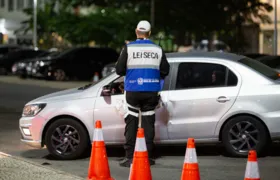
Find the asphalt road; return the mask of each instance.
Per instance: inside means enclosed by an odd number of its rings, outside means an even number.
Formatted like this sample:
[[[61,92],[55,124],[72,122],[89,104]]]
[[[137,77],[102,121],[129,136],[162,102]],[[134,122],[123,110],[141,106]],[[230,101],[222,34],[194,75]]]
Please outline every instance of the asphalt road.
[[[17,83],[11,84],[1,82],[1,76],[0,79],[0,151],[13,155],[22,157],[40,164],[44,165],[76,175],[86,178],[88,169],[89,158],[72,161],[59,161],[51,159],[46,149],[35,149],[25,145],[20,142],[20,134],[18,128],[18,121],[24,104],[37,97],[60,90],[56,88],[42,87],[35,85],[30,85]],[[244,177],[245,170],[247,159],[243,158],[232,158],[223,156],[223,150],[221,147],[211,146],[198,146],[197,151],[201,177],[202,180],[232,180],[243,179]],[[152,170],[153,179],[158,180],[176,180],[180,179],[183,162],[184,160],[185,146],[173,147],[175,146],[166,146],[164,147],[157,147],[157,151],[158,157],[156,162],[157,164],[151,168]],[[280,180],[280,146],[276,144],[273,147],[266,157],[258,158],[261,177],[262,180]],[[128,178],[129,172],[129,168],[118,167],[118,162],[124,154],[122,148],[108,148],[107,151],[109,158],[109,162],[112,176],[117,180],[123,180]]]

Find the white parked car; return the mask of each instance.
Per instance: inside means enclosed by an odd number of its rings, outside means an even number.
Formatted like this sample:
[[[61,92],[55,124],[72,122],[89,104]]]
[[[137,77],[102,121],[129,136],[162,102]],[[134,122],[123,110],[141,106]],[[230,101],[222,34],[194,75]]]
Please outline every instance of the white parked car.
[[[170,64],[170,74],[165,80],[164,88],[161,94],[161,104],[156,113],[156,130],[155,143],[162,144],[185,144],[189,137],[194,137],[197,143],[217,143],[222,142],[227,152],[234,156],[247,156],[248,149],[256,149],[259,154],[264,150],[269,142],[280,139],[280,93],[279,74],[274,70],[256,61],[243,56],[228,53],[210,52],[198,52],[194,53],[171,53],[166,55]],[[50,153],[58,159],[74,159],[79,157],[91,147],[95,120],[102,120],[104,138],[107,145],[122,145],[125,139],[124,134],[125,125],[121,109],[122,104],[125,98],[122,92],[118,87],[124,79],[113,72],[96,84],[62,91],[43,96],[29,102],[25,106],[19,124],[22,135],[22,141],[32,146],[40,148],[46,145]]]

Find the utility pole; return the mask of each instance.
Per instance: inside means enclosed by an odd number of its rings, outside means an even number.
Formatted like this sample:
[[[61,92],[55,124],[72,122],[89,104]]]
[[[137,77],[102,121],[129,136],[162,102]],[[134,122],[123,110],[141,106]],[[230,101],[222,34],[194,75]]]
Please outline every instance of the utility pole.
[[[278,24],[277,11],[277,0],[273,0],[275,1],[274,6],[274,55],[277,55],[278,45],[278,26],[277,28]]]
[[[37,44],[37,0],[33,0],[33,45],[35,50],[36,50],[38,49]]]
[[[151,25],[154,29],[155,23],[155,0],[151,0]]]

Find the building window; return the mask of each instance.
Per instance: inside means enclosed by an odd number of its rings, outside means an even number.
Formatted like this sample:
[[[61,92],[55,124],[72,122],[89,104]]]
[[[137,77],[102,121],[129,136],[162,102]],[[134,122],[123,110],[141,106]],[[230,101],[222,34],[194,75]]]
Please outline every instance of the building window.
[[[1,7],[4,8],[5,6],[5,0],[1,0]]]
[[[17,0],[17,10],[22,10],[24,6],[24,0]]]
[[[8,11],[13,11],[14,9],[14,0],[9,0],[8,3]]]
[[[28,0],[28,4],[27,5],[29,8],[33,8],[33,0]]]
[[[265,30],[267,31],[263,31],[263,53],[266,54],[273,54],[274,44],[274,31],[272,30]]]

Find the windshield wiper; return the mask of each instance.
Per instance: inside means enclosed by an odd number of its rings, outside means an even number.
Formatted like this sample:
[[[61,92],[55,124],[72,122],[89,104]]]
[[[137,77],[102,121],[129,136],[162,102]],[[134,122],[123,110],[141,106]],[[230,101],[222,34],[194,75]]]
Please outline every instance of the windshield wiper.
[[[83,90],[88,88],[93,84],[91,83],[89,84],[88,84],[82,87],[78,88],[78,90]]]

